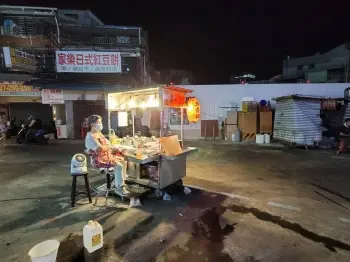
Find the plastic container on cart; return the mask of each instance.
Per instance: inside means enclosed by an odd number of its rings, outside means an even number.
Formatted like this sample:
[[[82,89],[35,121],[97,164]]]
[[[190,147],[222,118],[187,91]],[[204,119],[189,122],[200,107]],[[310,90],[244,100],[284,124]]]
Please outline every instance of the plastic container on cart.
[[[103,247],[103,231],[102,227],[98,222],[94,221],[89,221],[87,225],[84,226],[83,231],[83,242],[84,246],[90,254],[97,250]]]
[[[138,159],[142,159],[143,158],[142,151],[139,147],[136,151],[136,158]]]
[[[31,249],[28,254],[31,259],[32,262],[51,262],[56,261],[58,250],[60,244],[59,241],[55,240],[48,240],[38,244]]]
[[[112,128],[109,132],[109,137],[108,137],[111,144],[114,145],[118,144],[119,140],[118,142],[118,137],[116,135],[114,130]]]

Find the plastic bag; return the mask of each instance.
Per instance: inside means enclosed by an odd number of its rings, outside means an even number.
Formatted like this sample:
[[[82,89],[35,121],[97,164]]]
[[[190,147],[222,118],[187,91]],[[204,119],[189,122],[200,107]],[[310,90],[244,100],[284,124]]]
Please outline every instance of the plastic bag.
[[[129,207],[138,207],[142,206],[141,202],[139,198],[132,198],[134,197],[130,198],[130,202]]]
[[[185,195],[187,195],[191,193],[191,189],[187,187],[184,187],[184,191]]]
[[[163,196],[163,200],[166,201],[170,201],[171,200],[171,196],[169,194],[165,193]]]

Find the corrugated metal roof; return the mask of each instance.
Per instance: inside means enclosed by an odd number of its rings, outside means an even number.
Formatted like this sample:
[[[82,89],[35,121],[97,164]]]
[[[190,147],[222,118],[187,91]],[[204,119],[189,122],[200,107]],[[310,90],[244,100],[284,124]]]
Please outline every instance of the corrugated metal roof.
[[[319,100],[335,99],[339,100],[345,98],[332,97],[328,97],[314,96],[310,96],[294,94],[294,95],[285,96],[274,98],[271,99],[277,101],[292,99],[296,99],[311,100],[316,100],[321,101]]]
[[[81,27],[94,28],[107,29],[124,30],[143,30],[143,28],[134,26],[123,26],[105,25],[80,25],[66,24],[62,24],[69,27]]]

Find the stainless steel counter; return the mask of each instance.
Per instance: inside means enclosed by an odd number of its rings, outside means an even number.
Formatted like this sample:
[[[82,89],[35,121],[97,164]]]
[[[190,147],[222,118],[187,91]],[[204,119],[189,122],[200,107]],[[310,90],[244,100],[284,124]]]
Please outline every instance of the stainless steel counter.
[[[145,158],[139,159],[134,156],[125,156],[124,158],[128,163],[128,167],[127,172],[128,176],[127,180],[131,182],[137,183],[143,185],[149,186],[153,188],[162,189],[180,180],[186,176],[186,166],[187,156],[190,154],[198,151],[198,148],[189,147],[184,149],[182,153],[176,156],[158,155]],[[141,165],[157,161],[158,163],[158,181],[153,181],[149,179],[141,178]]]

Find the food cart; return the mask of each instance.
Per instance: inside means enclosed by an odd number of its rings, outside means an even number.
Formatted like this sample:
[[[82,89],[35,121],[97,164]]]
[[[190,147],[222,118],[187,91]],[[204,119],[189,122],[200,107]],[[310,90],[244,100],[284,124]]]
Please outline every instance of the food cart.
[[[135,139],[140,139],[135,137],[135,109],[150,110],[159,112],[160,125],[159,132],[159,138],[152,137],[153,141],[159,141],[159,149],[157,154],[140,154],[139,149],[134,148],[134,153],[129,153],[124,156],[127,163],[127,175],[126,182],[156,189],[158,193],[171,184],[177,184],[182,187],[182,178],[186,176],[186,159],[189,154],[197,151],[197,148],[189,147],[184,147],[183,136],[183,129],[184,109],[194,111],[194,115],[198,117],[191,122],[198,121],[200,113],[199,103],[197,99],[197,108],[192,104],[188,106],[187,102],[196,98],[186,96],[193,91],[175,86],[166,86],[156,86],[139,89],[130,89],[113,93],[109,93],[107,99],[107,109],[109,117],[108,124],[108,129],[111,130],[111,123],[110,116],[112,112],[118,112],[118,122],[122,122],[122,118],[125,118],[126,112],[131,111],[132,121],[131,120],[132,130],[132,136]],[[168,137],[164,137],[164,113],[170,108],[178,108],[181,112],[180,144],[177,136]],[[166,153],[164,150],[164,143],[168,143],[169,147],[173,148],[175,152]]]

